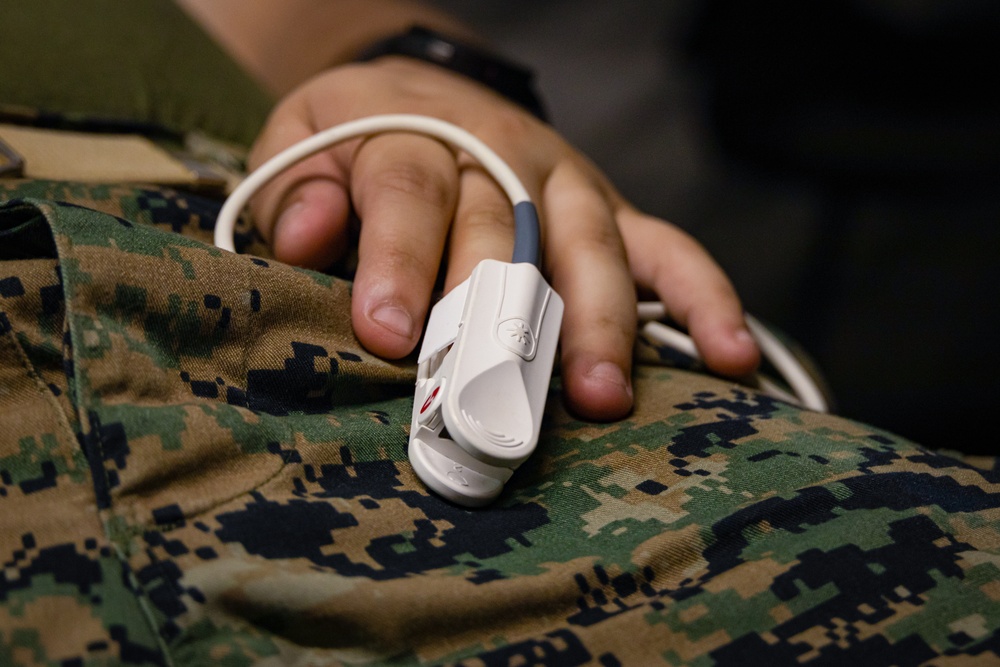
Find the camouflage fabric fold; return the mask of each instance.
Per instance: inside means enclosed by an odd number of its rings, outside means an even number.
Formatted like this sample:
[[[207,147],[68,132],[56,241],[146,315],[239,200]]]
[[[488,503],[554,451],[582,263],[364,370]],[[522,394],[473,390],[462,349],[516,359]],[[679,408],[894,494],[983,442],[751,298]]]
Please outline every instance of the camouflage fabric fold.
[[[639,366],[632,417],[614,424],[582,423],[563,410],[555,381],[539,451],[515,475],[498,504],[476,512],[460,509],[426,492],[405,459],[414,369],[374,358],[356,342],[349,322],[349,282],[276,263],[249,233],[241,235],[242,256],[219,251],[208,243],[218,203],[170,190],[37,182],[0,184],[0,443],[0,665],[513,665],[980,664],[1000,662],[1000,469],[993,458],[970,460],[930,451],[869,426],[799,409],[710,377],[673,367]]]

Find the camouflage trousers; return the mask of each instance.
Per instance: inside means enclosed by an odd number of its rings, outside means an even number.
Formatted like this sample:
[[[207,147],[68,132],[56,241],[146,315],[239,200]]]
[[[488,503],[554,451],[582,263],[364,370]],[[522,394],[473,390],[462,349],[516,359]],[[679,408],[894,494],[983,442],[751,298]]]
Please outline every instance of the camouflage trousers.
[[[241,237],[242,256],[219,251],[208,242],[218,202],[162,189],[11,181],[0,190],[0,665],[781,665],[785,664],[954,665],[1000,663],[1000,469],[993,458],[968,459],[930,451],[863,424],[804,411],[708,376],[666,366],[638,366],[634,415],[614,424],[581,423],[561,407],[556,380],[538,452],[516,474],[497,505],[466,511],[429,494],[415,477],[405,455],[414,379],[413,367],[376,359],[360,346],[350,330],[349,282],[276,263],[248,234]]]

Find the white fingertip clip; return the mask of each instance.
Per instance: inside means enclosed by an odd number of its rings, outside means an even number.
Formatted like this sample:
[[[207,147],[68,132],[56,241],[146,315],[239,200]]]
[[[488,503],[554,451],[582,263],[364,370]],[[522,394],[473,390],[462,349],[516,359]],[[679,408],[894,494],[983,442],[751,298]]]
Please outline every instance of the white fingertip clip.
[[[558,341],[564,303],[533,264],[485,260],[476,267],[469,279],[450,292],[432,310],[418,360],[418,375],[409,442],[409,458],[418,475],[433,491],[454,502],[468,506],[483,506],[496,498],[513,472],[534,451],[538,438]]]
[[[233,252],[235,222],[253,193],[291,165],[334,144],[360,136],[396,131],[422,133],[461,149],[477,160],[502,188],[514,207],[515,245],[512,263],[484,260],[474,270],[470,278],[447,294],[431,311],[418,361],[418,375],[408,448],[410,461],[421,480],[431,489],[452,502],[471,507],[486,505],[498,496],[515,469],[533,453],[538,441],[561,325],[564,303],[540,273],[538,216],[527,192],[510,167],[491,149],[469,132],[439,119],[404,114],[367,117],[325,130],[279,153],[248,176],[232,193],[221,210],[215,228],[215,245]]]

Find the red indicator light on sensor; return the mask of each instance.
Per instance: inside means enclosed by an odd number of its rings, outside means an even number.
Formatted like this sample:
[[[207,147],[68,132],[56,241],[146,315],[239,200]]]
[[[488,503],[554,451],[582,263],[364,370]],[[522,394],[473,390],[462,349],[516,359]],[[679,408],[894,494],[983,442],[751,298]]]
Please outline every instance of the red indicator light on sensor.
[[[431,394],[426,400],[422,406],[420,410],[420,414],[422,414],[429,408],[441,389],[440,384],[434,388]]]

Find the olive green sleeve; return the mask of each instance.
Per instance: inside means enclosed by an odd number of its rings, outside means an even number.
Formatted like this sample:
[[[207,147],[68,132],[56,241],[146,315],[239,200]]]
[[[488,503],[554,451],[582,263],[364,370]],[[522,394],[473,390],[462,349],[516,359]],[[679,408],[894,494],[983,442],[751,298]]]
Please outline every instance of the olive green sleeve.
[[[110,0],[35,0],[7,9],[0,24],[0,103],[48,112],[158,124],[177,131],[200,130],[219,138],[249,144],[255,137],[274,101],[174,4],[163,0],[132,0],[123,3]]]

